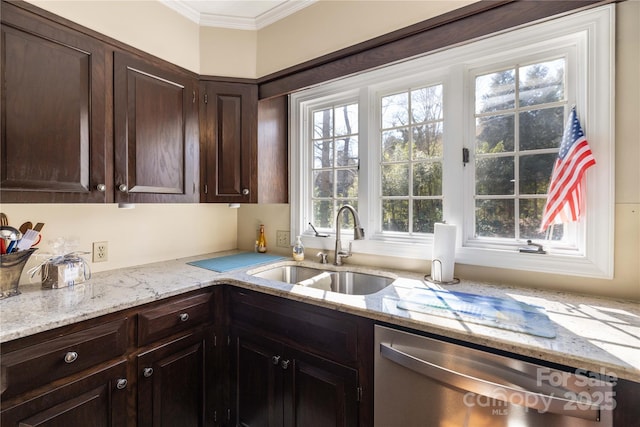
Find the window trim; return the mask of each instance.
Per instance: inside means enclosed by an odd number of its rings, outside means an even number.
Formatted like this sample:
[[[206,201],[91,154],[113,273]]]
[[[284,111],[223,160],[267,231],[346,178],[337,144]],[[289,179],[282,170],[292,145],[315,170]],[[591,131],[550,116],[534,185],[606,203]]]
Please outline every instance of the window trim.
[[[431,84],[439,73],[445,79],[465,79],[467,87],[469,69],[479,67],[482,62],[505,52],[525,52],[532,47],[550,46],[580,34],[577,54],[587,65],[588,78],[575,89],[575,97],[569,101],[577,105],[581,120],[597,162],[606,172],[587,174],[587,186],[590,194],[587,198],[588,217],[584,230],[587,238],[583,257],[556,253],[545,256],[517,252],[516,243],[513,252],[488,246],[474,247],[468,239],[468,224],[464,224],[463,209],[468,209],[469,189],[465,187],[463,199],[445,202],[443,216],[449,223],[458,224],[456,263],[522,270],[590,277],[613,278],[614,184],[614,133],[615,115],[613,100],[614,95],[615,9],[613,4],[523,27],[453,48],[332,82],[290,95],[291,235],[302,235],[307,247],[333,250],[334,239],[313,237],[308,224],[308,208],[304,207],[305,188],[310,188],[310,177],[304,173],[303,150],[300,146],[299,129],[304,129],[306,119],[299,109],[316,101],[340,99],[344,96],[359,96],[361,117],[369,122],[360,124],[360,141],[364,142],[359,147],[361,158],[375,154],[377,146],[375,132],[376,112],[377,92],[402,78],[407,82],[420,76],[422,84]],[[398,236],[371,232],[377,229],[374,201],[368,200],[373,193],[367,187],[378,181],[375,161],[361,161],[359,202],[361,218],[368,240],[353,242],[353,252],[431,260],[432,234],[422,238]],[[468,129],[452,131],[455,126],[447,126],[447,112],[452,117],[451,105],[445,103],[445,150],[458,150],[448,141],[463,137],[465,147],[470,147]],[[453,96],[461,97],[466,121],[472,114],[468,98],[470,89],[450,84],[448,90],[456,92]],[[443,168],[443,191],[446,199],[446,185],[459,173],[470,173],[460,162],[459,166]],[[351,237],[346,229],[342,239]],[[460,57],[468,60],[460,65]],[[460,115],[459,109],[452,114]],[[427,75],[433,80],[424,80]]]

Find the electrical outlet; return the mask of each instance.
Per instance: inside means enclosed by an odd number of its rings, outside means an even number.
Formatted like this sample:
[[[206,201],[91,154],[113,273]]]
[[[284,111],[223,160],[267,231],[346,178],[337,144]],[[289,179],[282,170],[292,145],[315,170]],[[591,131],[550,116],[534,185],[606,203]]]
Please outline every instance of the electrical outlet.
[[[95,263],[102,262],[106,262],[108,259],[108,241],[102,241],[100,242],[93,242],[93,250],[92,261]]]
[[[290,239],[290,232],[288,231],[277,230],[276,233],[276,246],[279,247],[287,248],[291,246]]]

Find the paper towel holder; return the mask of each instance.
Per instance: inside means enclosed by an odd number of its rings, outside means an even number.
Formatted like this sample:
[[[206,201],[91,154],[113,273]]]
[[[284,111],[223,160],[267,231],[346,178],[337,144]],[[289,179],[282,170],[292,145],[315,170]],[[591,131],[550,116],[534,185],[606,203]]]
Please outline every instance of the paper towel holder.
[[[452,281],[448,281],[444,282],[435,280],[436,279],[432,279],[431,275],[425,275],[424,278],[425,281],[433,284],[440,285],[450,285],[459,284],[461,279],[454,277]]]
[[[459,279],[455,277],[450,281],[440,281],[435,279],[430,275],[424,275],[424,280],[431,283],[439,285],[452,285],[460,283]],[[442,264],[441,260],[437,259],[433,259],[432,263],[439,263],[440,265],[441,270],[442,268]]]

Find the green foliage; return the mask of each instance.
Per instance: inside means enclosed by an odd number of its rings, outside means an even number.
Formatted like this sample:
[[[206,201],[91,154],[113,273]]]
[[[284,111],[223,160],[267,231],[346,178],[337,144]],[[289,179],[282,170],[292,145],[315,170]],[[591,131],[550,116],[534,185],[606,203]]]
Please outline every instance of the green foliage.
[[[476,194],[483,197],[476,201],[475,223],[477,236],[508,238],[545,238],[538,232],[553,166],[562,135],[565,106],[556,104],[564,99],[564,59],[558,59],[480,76],[476,79],[476,110],[478,114],[476,124]],[[540,196],[535,198],[526,196]]]

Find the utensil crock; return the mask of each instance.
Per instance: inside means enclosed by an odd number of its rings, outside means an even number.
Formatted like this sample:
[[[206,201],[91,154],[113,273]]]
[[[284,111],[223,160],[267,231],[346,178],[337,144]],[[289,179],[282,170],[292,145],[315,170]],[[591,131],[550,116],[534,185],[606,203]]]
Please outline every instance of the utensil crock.
[[[30,248],[30,249],[13,253],[0,255],[0,299],[6,298],[12,296],[18,295],[21,293],[18,289],[19,281],[23,270],[29,258],[38,248]]]

